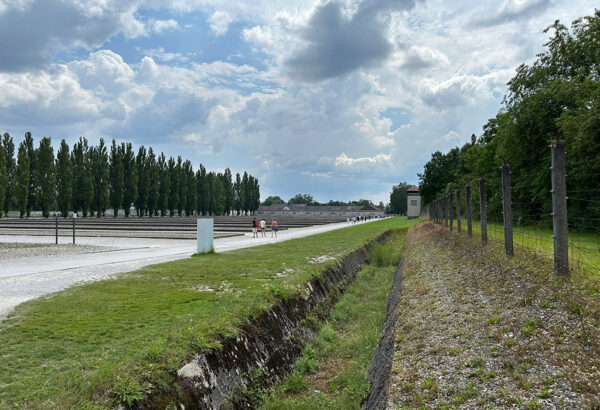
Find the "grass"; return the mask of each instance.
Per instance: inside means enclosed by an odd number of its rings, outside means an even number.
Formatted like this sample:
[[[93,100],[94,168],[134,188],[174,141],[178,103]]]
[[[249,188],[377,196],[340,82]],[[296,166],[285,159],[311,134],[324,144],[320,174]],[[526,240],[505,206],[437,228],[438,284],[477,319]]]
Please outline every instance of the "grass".
[[[577,232],[569,231],[569,254],[570,266],[580,271],[580,272],[596,279],[600,279],[600,235],[596,233],[584,232]],[[535,226],[520,226],[518,225],[513,227],[513,241],[516,246],[520,246],[551,259],[553,256],[553,232],[551,228],[547,228]],[[499,223],[492,223],[488,222],[488,239],[504,242],[504,237],[503,225]],[[481,235],[480,221],[473,221],[473,236],[477,237]],[[466,233],[466,224],[463,224],[463,233]],[[514,252],[518,252],[517,248]]]
[[[108,408],[123,404],[132,404],[151,389],[168,389],[178,368],[194,354],[220,348],[219,338],[236,334],[236,327],[266,310],[277,300],[300,292],[311,277],[319,274],[329,262],[317,265],[310,261],[325,254],[339,258],[388,229],[406,226],[419,221],[394,218],[271,245],[266,245],[220,254],[211,254],[148,267],[107,280],[73,287],[20,305],[0,326],[0,408]]]
[[[368,372],[373,354],[379,342],[381,328],[385,320],[387,297],[391,288],[396,266],[400,258],[406,230],[396,230],[392,237],[386,244],[376,247],[372,253],[371,263],[358,273],[357,278],[349,287],[333,309],[330,322],[321,327],[313,343],[305,348],[304,354],[296,363],[294,371],[286,380],[271,389],[262,409],[313,409],[317,408],[334,409],[359,409],[361,402],[369,391]],[[392,253],[392,257],[381,257],[382,253]]]

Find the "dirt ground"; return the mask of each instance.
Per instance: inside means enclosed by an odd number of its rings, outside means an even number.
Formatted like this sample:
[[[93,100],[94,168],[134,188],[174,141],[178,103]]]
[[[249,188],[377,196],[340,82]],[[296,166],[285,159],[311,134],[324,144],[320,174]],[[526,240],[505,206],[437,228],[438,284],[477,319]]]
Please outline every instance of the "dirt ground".
[[[430,222],[411,228],[407,237],[404,260],[404,281],[400,301],[399,319],[396,329],[396,348],[389,397],[389,408],[416,408],[422,406],[433,408],[491,408],[506,407],[529,408],[600,408],[600,300],[597,283],[573,275],[568,281],[554,278],[550,263],[528,256],[507,258],[499,245],[491,244],[484,248],[475,242],[448,232]]]

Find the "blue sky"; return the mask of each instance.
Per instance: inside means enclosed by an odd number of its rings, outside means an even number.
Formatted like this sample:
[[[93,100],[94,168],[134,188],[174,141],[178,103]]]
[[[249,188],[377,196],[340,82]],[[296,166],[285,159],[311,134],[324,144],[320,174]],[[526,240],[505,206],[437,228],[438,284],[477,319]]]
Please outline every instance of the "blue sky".
[[[485,122],[499,111],[507,83],[520,63],[533,61],[546,39],[543,29],[558,19],[565,23],[593,12],[593,1],[521,0],[448,2],[441,0],[238,1],[234,0],[0,0],[0,132],[8,132],[19,142],[26,131],[31,131],[36,139],[50,135],[56,145],[64,137],[70,144],[82,134],[94,143],[100,138],[130,141],[174,156],[181,155],[212,170],[248,171],[260,179],[262,196],[277,195],[287,199],[298,193],[310,193],[319,201],[367,198],[387,203],[392,185],[403,181],[418,183],[417,174],[435,150],[445,150],[468,141],[472,133],[479,135]]]

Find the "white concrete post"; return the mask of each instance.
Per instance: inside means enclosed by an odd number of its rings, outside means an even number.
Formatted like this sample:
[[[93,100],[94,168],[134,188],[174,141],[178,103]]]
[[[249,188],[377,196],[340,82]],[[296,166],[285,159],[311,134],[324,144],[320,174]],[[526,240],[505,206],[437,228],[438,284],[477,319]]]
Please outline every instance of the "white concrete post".
[[[197,254],[206,253],[214,251],[213,240],[213,230],[214,222],[213,218],[198,218],[197,221]]]

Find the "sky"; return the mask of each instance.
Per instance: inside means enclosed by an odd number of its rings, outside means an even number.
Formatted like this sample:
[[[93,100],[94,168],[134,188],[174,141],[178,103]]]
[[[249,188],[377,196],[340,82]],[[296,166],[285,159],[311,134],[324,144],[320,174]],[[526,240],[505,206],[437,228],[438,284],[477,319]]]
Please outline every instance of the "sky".
[[[259,179],[262,199],[275,194],[286,200],[298,193],[311,194],[317,201],[366,199],[387,203],[392,186],[404,181],[418,185],[417,175],[434,152],[463,144],[500,110],[507,84],[520,64],[533,62],[549,36],[543,30],[557,19],[568,26],[577,17],[593,14],[595,2],[586,0],[465,0],[458,2],[435,0],[346,0],[330,1],[296,0],[277,1],[269,0],[0,0],[0,133],[9,132],[18,144],[29,130],[36,140],[49,135],[56,148],[63,137],[70,145],[81,135],[94,144],[101,138],[148,146],[172,156],[180,155],[217,172],[229,167],[233,173],[247,171]]]

